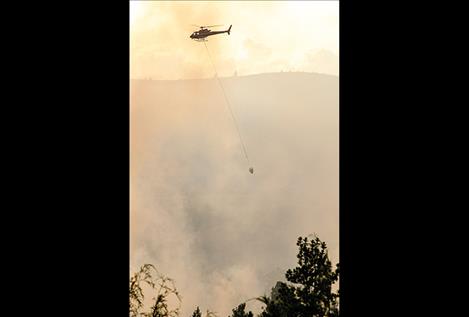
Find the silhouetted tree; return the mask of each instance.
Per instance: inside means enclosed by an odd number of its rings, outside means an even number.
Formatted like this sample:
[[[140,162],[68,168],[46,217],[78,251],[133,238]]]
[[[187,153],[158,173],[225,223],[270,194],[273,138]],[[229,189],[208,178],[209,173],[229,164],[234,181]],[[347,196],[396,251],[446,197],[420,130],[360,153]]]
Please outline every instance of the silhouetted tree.
[[[236,308],[232,310],[232,316],[229,317],[253,317],[253,314],[250,310],[247,314],[245,311],[246,303],[242,303]]]
[[[196,310],[193,312],[192,317],[202,317],[201,312],[198,306],[197,306]]]
[[[339,263],[334,270],[328,256],[326,243],[322,242],[317,236],[312,239],[299,237],[297,243],[299,249],[298,256],[298,266],[293,269],[288,269],[285,275],[288,282],[278,282],[272,290],[270,297],[264,296],[255,298],[266,305],[258,317],[337,317],[339,313],[339,291],[333,293],[332,286],[338,281],[339,273]],[[180,298],[172,280],[160,274],[152,264],[145,264],[130,279],[129,313],[131,317],[172,317],[179,316],[179,307],[171,310],[168,306],[167,301],[170,296],[176,296],[180,303]],[[150,287],[157,294],[152,298],[153,303],[148,312],[141,312],[144,305],[144,296],[142,288],[142,282]],[[246,312],[246,303],[242,303],[232,310],[232,317],[254,317],[252,311]],[[203,317],[198,306],[191,317]],[[215,313],[207,311],[206,317],[216,317]]]
[[[278,282],[272,290],[270,298],[266,296],[264,296],[257,299],[262,302],[266,305],[264,309],[259,316],[262,317],[295,317],[299,316],[299,312],[301,308],[299,300],[295,296],[293,288],[282,282]]]
[[[142,316],[147,317],[173,317],[179,315],[179,307],[171,310],[166,303],[169,296],[173,295],[180,301],[180,297],[173,280],[160,274],[152,264],[145,264],[140,268],[139,272],[135,273],[130,279],[129,296],[129,315],[132,317]],[[148,285],[148,286],[157,293],[152,299],[154,303],[148,312],[140,312],[144,305],[144,296],[142,286],[142,282]]]
[[[316,237],[310,241],[306,238],[299,237],[297,243],[299,248],[298,259],[298,266],[292,270],[290,268],[286,273],[286,278],[289,283],[278,282],[272,290],[270,299],[266,297],[258,298],[267,305],[259,316],[264,317],[309,317],[313,316],[326,317],[338,316],[339,312],[338,305],[338,300],[339,294],[332,291],[332,285],[338,280],[339,272],[339,263],[333,271],[332,265],[328,257],[326,244]]]

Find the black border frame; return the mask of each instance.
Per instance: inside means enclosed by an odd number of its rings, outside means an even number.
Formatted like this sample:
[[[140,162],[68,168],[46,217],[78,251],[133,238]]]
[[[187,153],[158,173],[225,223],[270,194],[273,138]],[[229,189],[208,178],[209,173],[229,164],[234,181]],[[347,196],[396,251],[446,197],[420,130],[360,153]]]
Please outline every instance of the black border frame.
[[[21,118],[21,127],[12,119],[14,132],[26,127],[15,151],[15,157],[22,157],[20,175],[15,171],[14,178],[19,179],[18,189],[27,188],[27,194],[21,193],[18,201],[25,205],[17,220],[19,232],[9,236],[22,243],[12,251],[13,266],[9,271],[10,285],[26,285],[18,282],[17,272],[23,270],[34,272],[33,295],[27,298],[29,305],[43,311],[97,315],[114,315],[127,314],[129,267],[129,108],[129,56],[128,3],[124,1],[110,4],[99,3],[79,5],[41,3],[40,7],[16,8],[23,14],[24,30],[16,23],[19,33],[9,36],[16,39],[12,51],[20,61],[12,66],[27,64],[22,70],[34,75],[34,83],[14,76],[14,83],[27,83],[28,94],[21,88],[14,97],[21,97],[21,103],[8,118]],[[398,121],[411,111],[403,106],[402,92],[410,92],[410,81],[401,70],[407,64],[398,56],[398,45],[409,47],[415,39],[415,32],[406,37],[408,25],[404,19],[396,20],[404,9],[400,5],[394,9],[384,3],[364,3],[340,0],[340,210],[341,316],[374,315],[420,312],[420,305],[405,311],[402,305],[415,304],[415,284],[429,285],[418,273],[410,274],[425,241],[424,237],[418,237],[416,244],[409,240],[420,223],[407,212],[423,207],[416,204],[404,205],[402,199],[412,195],[413,184],[409,184],[408,177],[418,162],[414,160],[406,161],[415,143],[406,143],[409,121]]]

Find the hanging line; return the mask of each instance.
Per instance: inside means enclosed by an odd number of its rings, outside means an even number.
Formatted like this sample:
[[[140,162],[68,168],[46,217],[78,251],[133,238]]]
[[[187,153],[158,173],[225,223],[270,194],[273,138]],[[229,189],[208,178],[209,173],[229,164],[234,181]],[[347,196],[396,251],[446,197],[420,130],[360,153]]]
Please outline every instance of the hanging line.
[[[225,91],[225,90],[218,76],[218,74],[215,65],[212,60],[210,53],[206,44],[205,41],[203,41],[209,57],[211,63],[213,67],[215,72],[215,76],[220,86],[224,96],[227,106],[228,104],[228,109],[229,109],[235,126],[241,143],[242,145],[243,151],[247,160],[248,164],[250,164],[250,163],[246,149],[245,145],[243,140],[238,126],[237,121],[233,112]]]

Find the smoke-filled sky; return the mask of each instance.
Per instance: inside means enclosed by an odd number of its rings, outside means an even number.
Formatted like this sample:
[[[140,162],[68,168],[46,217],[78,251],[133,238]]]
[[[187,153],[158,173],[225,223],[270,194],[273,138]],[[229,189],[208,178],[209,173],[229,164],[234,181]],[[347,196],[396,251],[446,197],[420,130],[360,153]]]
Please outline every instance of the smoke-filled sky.
[[[211,77],[214,72],[207,57],[204,44],[190,40],[189,35],[198,28],[191,25],[224,25],[212,30],[225,30],[232,24],[231,35],[223,34],[209,37],[207,44],[215,61],[220,76],[242,75],[278,71],[303,71],[325,73],[338,75],[339,33],[339,1],[130,1],[130,39],[131,43],[130,58],[131,78],[176,79]]]
[[[297,250],[296,238],[314,233],[327,243],[333,263],[337,263],[339,249],[338,182],[338,76],[285,72],[222,79],[224,87],[238,121],[240,130],[246,145],[249,163],[243,155],[242,147],[219,85],[215,78],[178,81],[137,80],[131,84],[131,256],[132,272],[145,263],[152,263],[163,273],[175,279],[178,288],[183,297],[183,315],[188,316],[196,306],[218,312],[220,317],[227,317],[232,308],[250,298],[267,294],[287,269],[295,267]],[[247,171],[250,166],[254,166],[254,176]]]

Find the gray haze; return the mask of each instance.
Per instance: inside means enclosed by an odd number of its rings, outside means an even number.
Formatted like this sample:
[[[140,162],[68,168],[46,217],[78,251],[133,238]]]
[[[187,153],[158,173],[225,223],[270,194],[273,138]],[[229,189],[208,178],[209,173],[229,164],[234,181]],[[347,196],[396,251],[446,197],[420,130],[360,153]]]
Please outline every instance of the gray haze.
[[[152,263],[164,274],[173,278],[183,298],[182,315],[189,316],[198,304],[204,312],[208,308],[226,317],[236,305],[249,298],[267,293],[286,269],[296,266],[297,237],[315,233],[328,244],[333,264],[338,261],[339,220],[338,215],[338,161],[339,147],[338,76],[313,73],[292,73],[284,72],[221,79],[236,116],[255,175],[250,174],[236,131],[216,79],[168,81],[131,80],[131,272],[144,263]],[[247,307],[254,310],[257,304],[251,303]]]

